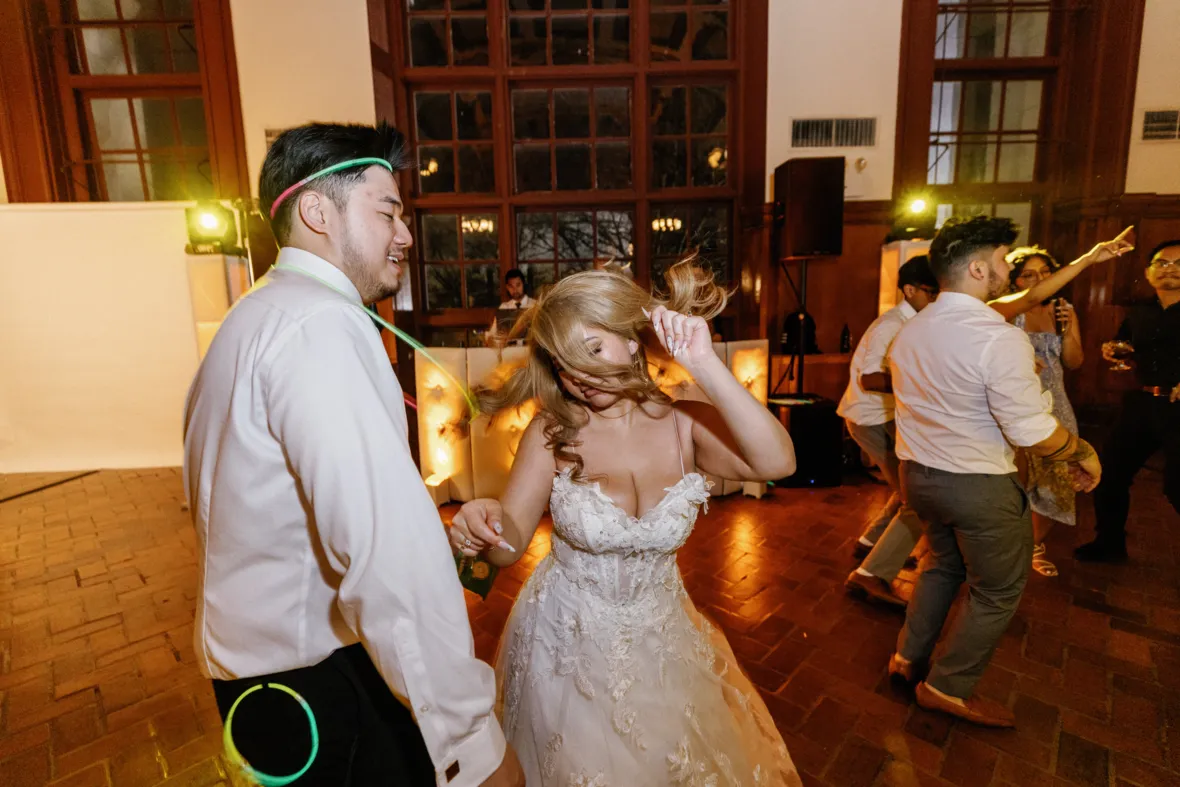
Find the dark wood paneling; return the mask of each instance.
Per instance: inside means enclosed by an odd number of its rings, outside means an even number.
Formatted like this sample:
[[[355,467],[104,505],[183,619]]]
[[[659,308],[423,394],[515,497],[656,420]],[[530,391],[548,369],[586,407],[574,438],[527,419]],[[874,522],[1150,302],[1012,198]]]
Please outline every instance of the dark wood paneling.
[[[880,256],[881,247],[892,226],[892,203],[887,201],[845,202],[843,241],[843,252],[839,257],[819,259],[809,262],[807,291],[808,311],[816,322],[816,340],[823,353],[838,353],[840,336],[844,325],[848,324],[853,346],[877,315]],[[780,267],[771,271],[771,287],[763,286],[764,299],[772,298],[766,309],[774,309],[766,317],[766,334],[777,348],[784,316],[798,309],[798,302]],[[799,265],[790,262],[786,268],[797,285],[799,281]],[[768,225],[765,235],[768,245],[770,229]]]
[[[1087,270],[1073,282],[1068,295],[1077,306],[1086,357],[1082,368],[1066,376],[1074,409],[1085,412],[1116,405],[1124,389],[1134,383],[1134,375],[1111,372],[1100,354],[1100,344],[1113,336],[1124,315],[1124,307],[1133,297],[1151,295],[1143,279],[1146,252],[1163,238],[1180,236],[1180,196],[1123,195],[1130,138],[1134,124],[1133,109],[1145,0],[1129,0],[1119,4],[1089,3],[1075,9],[1066,30],[1068,59],[1061,76],[1064,122],[1056,165],[1054,197],[1047,206],[1050,248],[1060,260],[1073,259],[1133,223],[1137,229],[1137,251],[1123,259]]]
[[[848,384],[850,371],[851,354],[826,353],[818,355],[805,355],[804,366],[804,381],[805,392],[819,395],[839,402]],[[770,383],[775,393],[788,394],[796,392],[795,373],[791,363],[795,356],[774,355],[771,359],[771,370]]]
[[[898,115],[895,147],[894,196],[905,194],[907,187],[925,183],[927,171],[936,31],[937,4],[936,0],[909,0],[903,3],[899,70]]]
[[[736,237],[735,269],[739,286],[740,315],[737,338],[760,338],[765,336],[772,312],[768,311],[765,284],[770,275],[770,248],[767,227],[769,214],[765,211],[766,155],[768,37],[757,33],[767,28],[769,0],[749,0],[741,5],[737,41],[741,42],[737,53],[740,63],[738,99],[739,120],[737,150],[729,153],[739,155],[739,193],[733,225]]]
[[[194,5],[196,27],[199,35],[202,67],[201,76],[208,126],[212,133],[209,142],[211,157],[215,170],[215,194],[219,199],[249,198],[251,194],[246,153],[237,63],[229,0],[204,0]]]
[[[45,99],[45,86],[41,81],[27,3],[23,0],[0,0],[0,81],[0,158],[3,164],[9,202],[52,202],[61,184],[53,163],[53,155],[49,145],[49,135],[42,109],[48,105]]]
[[[808,311],[816,321],[816,341],[821,351],[827,353],[839,352],[840,336],[844,325],[848,325],[853,347],[877,315],[880,260],[880,249],[889,230],[889,225],[848,224],[844,232],[844,253],[838,258],[810,263],[808,274]]]
[[[1058,185],[1057,200],[1118,196],[1124,191],[1127,159],[1133,119],[1133,110],[1145,0],[1125,0],[1118,3],[1087,3],[1074,9],[1067,51],[1069,56],[1061,77],[1065,107],[1065,123],[1060,136],[1062,170],[1054,174]]]

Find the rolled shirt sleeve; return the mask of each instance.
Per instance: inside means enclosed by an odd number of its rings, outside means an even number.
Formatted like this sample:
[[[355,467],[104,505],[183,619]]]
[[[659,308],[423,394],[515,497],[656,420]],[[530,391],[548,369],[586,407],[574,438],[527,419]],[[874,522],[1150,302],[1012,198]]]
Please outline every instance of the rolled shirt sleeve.
[[[868,343],[860,373],[862,375],[889,371],[888,352],[893,342],[904,323],[899,320],[880,321],[867,338]]]
[[[1048,438],[1056,431],[1058,424],[1042,396],[1042,386],[1036,373],[1033,347],[1022,330],[1011,326],[1011,330],[1006,330],[997,336],[986,349],[982,361],[988,407],[1007,440],[1014,446],[1025,447],[1034,445]]]
[[[493,711],[496,692],[492,668],[475,658],[473,640],[461,587],[441,520],[412,459],[404,426],[396,421],[390,408],[402,405],[383,350],[367,316],[358,307],[339,305],[311,314],[274,357],[263,376],[270,428],[283,447],[314,517],[315,534],[331,567],[340,574],[338,605],[346,624],[357,634],[393,693],[413,711],[435,768],[438,784],[459,787],[479,785],[501,764],[506,743]]]

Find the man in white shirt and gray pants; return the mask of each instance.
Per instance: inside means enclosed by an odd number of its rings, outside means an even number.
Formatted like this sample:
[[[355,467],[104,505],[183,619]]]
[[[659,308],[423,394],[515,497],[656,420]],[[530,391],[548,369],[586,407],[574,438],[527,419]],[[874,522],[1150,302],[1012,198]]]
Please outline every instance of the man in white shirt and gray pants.
[[[1014,726],[1013,714],[1000,704],[972,693],[1019,604],[1031,563],[1032,535],[1029,502],[1017,479],[1013,444],[1045,458],[1069,462],[1077,489],[1088,492],[1097,484],[1101,469],[1094,449],[1058,424],[1042,397],[1031,345],[1023,332],[986,304],[1007,290],[1009,268],[1004,258],[1018,231],[1009,219],[978,216],[948,221],[932,241],[929,261],[941,287],[938,300],[903,326],[890,352],[903,496],[926,524],[930,545],[889,670],[892,676],[912,683],[931,654],[963,581],[970,587],[966,605],[947,637],[946,649],[914,692],[921,707],[945,712],[977,724],[1002,727]]]
[[[403,136],[392,128],[315,124],[287,131],[274,142],[262,167],[259,193],[281,248],[276,266],[231,310],[213,341],[190,390],[185,417],[185,485],[199,540],[200,586],[194,639],[201,669],[212,681],[223,720],[240,698],[232,729],[236,748],[253,769],[269,775],[296,774],[312,752],[309,714],[275,683],[293,690],[308,703],[319,735],[319,750],[298,785],[348,787],[379,785],[524,785],[523,775],[494,715],[494,671],[474,657],[473,640],[456,568],[439,515],[411,457],[403,395],[365,306],[392,295],[399,286],[411,241],[394,172],[412,163]]]
[[[904,262],[898,270],[898,287],[904,296],[901,303],[879,316],[868,328],[858,344],[850,365],[850,381],[837,409],[852,437],[876,464],[893,493],[887,502],[868,524],[854,547],[854,557],[865,559],[863,564],[847,578],[845,586],[851,594],[870,600],[903,607],[906,603],[892,591],[891,583],[903,567],[922,531],[921,521],[909,506],[903,504],[900,498],[891,376],[886,362],[889,349],[903,325],[934,301],[938,293],[938,284],[930,269],[927,256],[921,255]]]

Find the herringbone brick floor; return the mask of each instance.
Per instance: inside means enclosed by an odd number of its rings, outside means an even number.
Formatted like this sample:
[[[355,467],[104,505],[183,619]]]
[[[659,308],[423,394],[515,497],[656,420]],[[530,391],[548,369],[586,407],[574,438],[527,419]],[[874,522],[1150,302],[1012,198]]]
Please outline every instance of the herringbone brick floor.
[[[765,694],[807,784],[834,787],[1065,787],[1160,787],[1180,784],[1180,584],[1177,572],[1180,523],[1160,494],[1158,475],[1147,474],[1135,490],[1131,565],[1109,568],[1076,567],[1067,556],[1075,540],[1089,534],[1085,517],[1079,533],[1062,528],[1049,541],[1062,575],[1052,580],[1033,575],[1021,608],[979,690],[1014,707],[1019,721],[1016,731],[984,731],[917,710],[882,679],[902,617],[848,600],[840,585],[853,564],[848,552],[862,520],[884,497],[884,488],[864,481],[829,490],[778,490],[762,502],[738,498],[716,501],[681,554],[681,565],[693,597],[726,631],[752,677]],[[194,539],[176,469],[102,472],[0,503],[0,783],[3,787],[209,785],[229,784],[220,752],[220,725],[210,689],[195,668],[191,640],[196,585]],[[549,545],[543,534],[520,565],[502,574],[488,600],[469,599],[478,652],[491,659],[503,621],[520,586]],[[37,479],[9,476],[0,489],[27,492]]]

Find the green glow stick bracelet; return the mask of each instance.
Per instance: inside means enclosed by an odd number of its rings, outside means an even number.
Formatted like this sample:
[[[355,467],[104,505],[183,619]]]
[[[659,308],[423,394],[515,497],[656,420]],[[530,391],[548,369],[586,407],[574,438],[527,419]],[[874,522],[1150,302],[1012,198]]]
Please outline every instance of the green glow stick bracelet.
[[[285,787],[302,777],[310,768],[318,754],[319,744],[319,734],[313,711],[303,697],[287,686],[275,683],[265,683],[252,686],[239,696],[232,705],[225,719],[223,734],[223,745],[228,759],[249,778],[263,787]],[[248,764],[235,746],[232,736],[232,721],[237,708],[244,698],[263,688],[271,688],[288,694],[300,704],[308,718],[311,735],[311,751],[306,762],[300,770],[293,774],[285,776],[275,776],[257,771]]]

